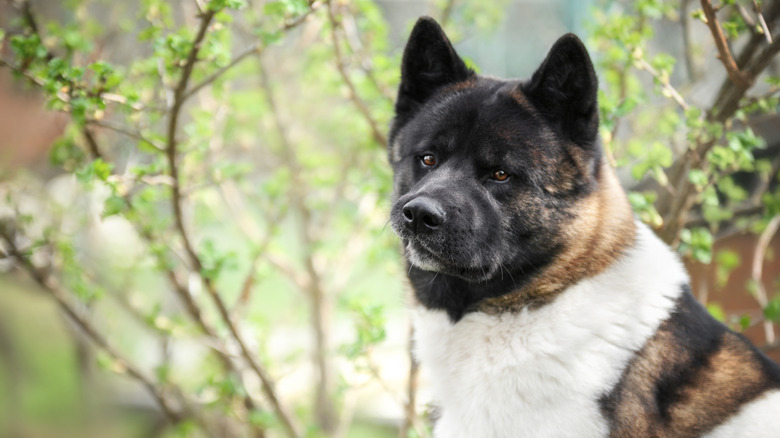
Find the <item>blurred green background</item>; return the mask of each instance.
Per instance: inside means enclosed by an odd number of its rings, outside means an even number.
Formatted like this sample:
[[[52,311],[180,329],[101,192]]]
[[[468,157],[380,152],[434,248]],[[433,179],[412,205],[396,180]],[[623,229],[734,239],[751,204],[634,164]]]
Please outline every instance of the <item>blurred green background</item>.
[[[778,186],[777,61],[770,64],[735,113],[715,123],[706,118],[725,76],[696,3],[687,1],[382,0],[144,0],[125,2],[102,0],[16,0],[0,4],[0,249],[0,437],[307,436],[359,437],[430,436],[428,394],[409,355],[408,288],[397,239],[387,223],[393,186],[385,151],[403,44],[417,16],[428,14],[439,19],[461,55],[481,73],[505,77],[528,77],[558,36],[575,31],[586,40],[600,71],[603,142],[639,217],[661,230],[668,218],[662,195],[677,187],[671,169],[707,136],[715,143],[710,161],[696,163],[680,181],[695,187],[690,217],[670,240],[694,270],[697,296],[734,329],[753,331],[768,350],[776,349],[774,333],[779,316],[777,241],[770,232],[780,210]],[[730,39],[741,48],[756,34],[752,2],[727,2],[720,14]],[[750,268],[754,248],[762,249],[758,278]],[[269,396],[269,387],[281,402],[278,408]],[[777,9],[774,2],[763,2],[765,11]],[[773,27],[779,14],[765,17]]]

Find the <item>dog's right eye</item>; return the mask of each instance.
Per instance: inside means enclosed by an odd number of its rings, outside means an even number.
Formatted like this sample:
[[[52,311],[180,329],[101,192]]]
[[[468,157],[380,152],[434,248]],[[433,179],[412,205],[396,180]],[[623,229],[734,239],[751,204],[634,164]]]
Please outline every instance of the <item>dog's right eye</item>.
[[[427,167],[431,167],[435,166],[437,162],[435,157],[431,154],[427,154],[422,156],[421,155],[420,159],[423,165]]]

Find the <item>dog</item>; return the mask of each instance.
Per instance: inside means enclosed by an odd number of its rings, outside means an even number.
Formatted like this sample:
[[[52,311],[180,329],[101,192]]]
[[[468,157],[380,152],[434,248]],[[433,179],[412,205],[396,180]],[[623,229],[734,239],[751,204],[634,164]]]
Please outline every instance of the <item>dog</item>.
[[[388,156],[394,173],[391,225],[400,238],[414,295],[415,354],[430,377],[434,400],[441,413],[433,429],[436,438],[599,437],[780,437],[780,367],[742,337],[711,317],[691,294],[688,277],[679,259],[648,227],[635,219],[615,173],[603,156],[598,132],[597,77],[587,50],[573,33],[561,37],[529,80],[507,80],[475,74],[459,56],[439,25],[425,16],[415,24],[403,53],[400,84],[388,139]]]

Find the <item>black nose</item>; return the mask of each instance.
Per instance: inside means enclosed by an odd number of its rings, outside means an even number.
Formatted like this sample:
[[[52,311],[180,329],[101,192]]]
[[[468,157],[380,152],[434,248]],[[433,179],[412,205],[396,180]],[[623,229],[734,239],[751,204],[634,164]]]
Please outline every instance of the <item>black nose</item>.
[[[406,224],[407,228],[417,233],[422,233],[435,230],[445,222],[446,218],[445,212],[439,203],[433,199],[424,197],[420,197],[412,200],[405,204],[402,211]]]

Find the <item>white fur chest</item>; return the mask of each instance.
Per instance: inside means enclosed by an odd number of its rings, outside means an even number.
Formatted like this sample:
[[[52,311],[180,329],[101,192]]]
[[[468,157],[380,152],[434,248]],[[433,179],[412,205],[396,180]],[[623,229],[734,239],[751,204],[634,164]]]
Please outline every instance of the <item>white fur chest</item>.
[[[494,315],[472,312],[453,325],[444,312],[416,308],[413,315],[416,332],[416,353],[431,383],[435,400],[443,413],[435,428],[436,438],[592,437],[607,436],[608,426],[601,414],[598,400],[617,383],[625,365],[668,315],[687,278],[677,258],[642,225],[638,234],[637,244],[620,261],[603,273],[569,288],[551,303],[536,310]]]

